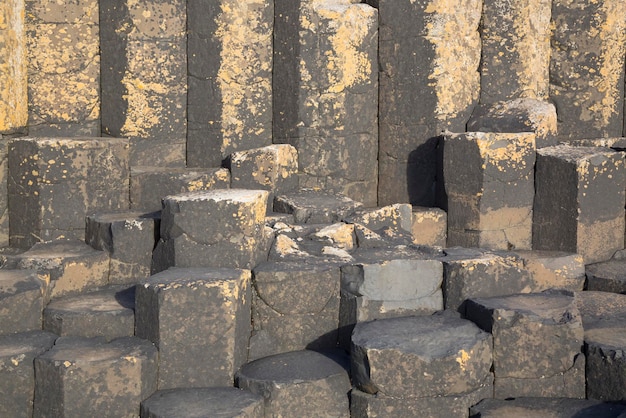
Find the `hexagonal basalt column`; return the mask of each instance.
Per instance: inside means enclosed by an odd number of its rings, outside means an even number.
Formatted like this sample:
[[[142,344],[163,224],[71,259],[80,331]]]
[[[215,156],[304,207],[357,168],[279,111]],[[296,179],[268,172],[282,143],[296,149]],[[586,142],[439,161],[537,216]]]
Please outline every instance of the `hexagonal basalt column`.
[[[0,270],[0,335],[41,329],[42,317],[42,312],[44,305],[44,296],[47,285],[46,280],[47,276],[41,276],[34,270],[3,270]]]

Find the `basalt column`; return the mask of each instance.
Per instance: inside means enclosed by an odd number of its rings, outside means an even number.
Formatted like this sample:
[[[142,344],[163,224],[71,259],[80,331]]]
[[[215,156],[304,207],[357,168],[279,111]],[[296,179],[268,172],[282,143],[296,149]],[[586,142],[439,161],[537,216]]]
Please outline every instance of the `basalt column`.
[[[623,0],[580,1],[576,0],[554,0],[552,8],[552,24],[553,28],[550,73],[550,99],[557,105],[559,136],[564,139],[622,136],[623,127],[624,83],[624,64],[626,48],[626,10]]]
[[[34,136],[100,136],[100,67],[98,13],[98,0],[25,0],[26,20],[26,32],[28,45],[28,75],[29,135]]]
[[[233,152],[266,146],[272,144],[272,62],[273,0],[189,0],[187,4],[188,24],[188,68],[189,82],[188,105],[187,158],[188,167],[217,167]]]
[[[187,81],[186,35],[186,0],[163,1],[149,0],[110,0],[102,3],[100,12],[102,75],[102,131],[109,136],[131,138],[131,166],[181,166],[185,164]]]
[[[356,0],[275,0],[274,63],[273,88],[274,94],[274,142],[289,143],[297,148],[299,157],[300,187],[322,188],[328,191],[344,194],[369,206],[375,206],[377,202],[377,102],[377,14],[375,9]]]
[[[478,98],[480,82],[478,69],[481,50],[478,28],[481,15],[482,0],[434,0],[426,1],[404,0],[367,0],[379,8],[380,24],[379,58],[380,62],[380,98],[379,205],[401,202],[424,206],[432,206],[435,198],[434,186],[437,169],[437,136],[445,129],[457,132],[465,132],[465,125]]]

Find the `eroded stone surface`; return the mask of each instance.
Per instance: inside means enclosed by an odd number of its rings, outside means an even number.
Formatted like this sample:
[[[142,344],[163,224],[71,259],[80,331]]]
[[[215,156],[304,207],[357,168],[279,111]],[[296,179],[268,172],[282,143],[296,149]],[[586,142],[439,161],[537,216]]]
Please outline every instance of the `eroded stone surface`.
[[[594,400],[560,398],[556,399],[552,399],[543,397],[519,397],[521,398],[504,400],[492,399],[484,399],[478,404],[470,408],[470,416],[477,418],[497,418],[506,416],[512,418],[525,418],[531,416],[548,416],[556,418],[566,418],[578,416],[594,416],[617,417],[626,411],[626,405],[604,403]]]
[[[42,312],[44,305],[44,296],[47,285],[47,275],[41,275],[35,270],[6,270],[2,269],[0,273],[0,335],[37,330],[41,329]]]

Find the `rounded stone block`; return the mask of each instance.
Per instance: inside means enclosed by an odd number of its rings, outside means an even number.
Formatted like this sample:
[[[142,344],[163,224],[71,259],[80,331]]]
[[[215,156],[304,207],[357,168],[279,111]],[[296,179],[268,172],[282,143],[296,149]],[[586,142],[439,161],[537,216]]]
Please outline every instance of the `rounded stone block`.
[[[244,365],[236,375],[237,386],[263,396],[265,401],[266,416],[312,416],[349,417],[348,393],[351,387],[347,371],[339,364],[325,355],[311,351],[294,351],[260,359]]]
[[[231,387],[216,387],[212,388],[199,388],[177,389],[158,391],[141,403],[141,418],[206,418],[210,417],[229,418],[264,418],[264,404],[262,396],[243,390]]]
[[[430,316],[392,318],[357,324],[352,335],[351,357],[353,382],[358,389],[366,393],[380,393],[385,396],[400,397],[422,397],[447,396],[469,392],[480,387],[489,375],[492,362],[492,337],[469,321],[460,318],[449,310]]]
[[[35,373],[36,379],[34,412],[33,417],[64,416],[92,416],[97,410],[98,416],[106,417],[137,416],[140,403],[156,390],[158,352],[152,343],[135,337],[124,337],[108,343],[99,338],[60,337],[56,342],[53,348],[35,359]]]
[[[0,270],[0,335],[41,329],[42,312],[44,304],[44,299],[43,297],[46,286],[46,282],[42,278],[35,270]]]

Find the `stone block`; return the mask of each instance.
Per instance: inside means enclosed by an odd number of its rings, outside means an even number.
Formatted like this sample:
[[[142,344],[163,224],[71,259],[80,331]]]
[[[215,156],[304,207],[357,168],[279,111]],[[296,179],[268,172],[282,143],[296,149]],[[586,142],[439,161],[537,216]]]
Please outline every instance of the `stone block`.
[[[251,268],[267,256],[266,247],[269,239],[264,224],[267,203],[268,191],[259,190],[230,189],[192,192],[166,197],[163,202],[161,226],[161,238],[155,251],[156,263],[159,271],[170,266],[187,267],[222,267]]]
[[[616,251],[623,249],[624,243],[624,192],[626,188],[626,172],[624,168],[624,153],[601,148],[583,147],[573,147],[563,145],[537,150],[536,177],[536,192],[533,215],[533,249],[559,250],[578,253],[583,256],[585,264],[605,261],[611,258]]]
[[[149,212],[162,210],[162,199],[166,196],[195,191],[230,188],[230,172],[224,168],[192,169],[173,167],[133,167],[131,171],[130,184],[130,205],[132,210]]]
[[[412,212],[412,222],[411,231],[414,244],[419,245],[443,247],[447,247],[447,214],[444,210],[437,208],[413,207]]]
[[[306,349],[330,349],[336,347],[339,321],[340,268],[334,263],[306,262],[271,262],[263,263],[254,268],[253,273],[254,293],[253,297],[252,318],[255,335],[260,333],[265,334],[263,338],[257,337],[250,340],[250,358],[259,358],[258,352],[267,355]],[[260,344],[270,346],[271,350]]]
[[[490,297],[501,296],[518,293],[529,293],[534,291],[534,282],[530,272],[526,269],[523,259],[513,253],[487,251],[474,249],[455,248],[445,250],[446,256],[442,258],[444,270],[443,292],[445,308],[463,311],[466,299],[477,297]]]
[[[213,388],[201,388],[175,389],[158,391],[141,403],[141,418],[201,418],[209,416],[228,418],[228,417],[265,418],[263,398],[250,392],[231,387],[217,387]]]
[[[136,283],[140,280],[150,276],[152,258],[152,254],[160,228],[160,213],[152,213],[126,212],[124,213],[99,213],[87,216],[85,242],[95,249],[107,252],[110,258],[108,284],[115,284]]]
[[[226,386],[232,385],[235,371],[246,361],[251,317],[250,309],[251,291],[249,270],[207,268],[203,269],[172,268],[151,277],[136,287],[135,322],[136,335],[154,342],[159,348],[159,366],[158,389]]]
[[[129,165],[128,156],[128,141],[123,139],[85,138],[17,138],[10,141],[8,153],[9,173],[8,187],[9,199],[9,213],[16,213],[9,221],[11,246],[29,248],[36,242],[60,238],[85,239],[85,216],[92,211],[111,211],[128,210]]]
[[[322,228],[308,236],[309,239],[315,242],[319,242],[325,244],[341,249],[349,251],[354,249],[356,245],[355,229],[354,225],[340,222]]]
[[[100,8],[101,55],[102,131],[110,136],[130,138],[131,147],[130,160],[132,166],[185,166],[185,144],[187,128],[187,40],[185,33],[187,18],[186,1],[180,0],[164,2],[155,2],[123,0],[113,0],[102,4]]]
[[[344,219],[347,222],[361,225],[371,230],[376,231],[384,228],[388,228],[400,232],[410,232],[412,225],[412,205],[400,203],[372,209],[358,209],[355,214]]]
[[[42,329],[42,313],[44,306],[44,295],[46,288],[46,281],[47,277],[42,277],[34,270],[10,270],[2,269],[0,272],[0,335],[37,330]]]
[[[33,417],[62,416],[90,416],[96,411],[104,417],[138,416],[140,402],[150,396],[156,389],[158,362],[158,352],[152,343],[135,337],[124,337],[107,343],[101,338],[60,337],[49,351],[38,356],[35,360],[35,396]]]
[[[35,379],[33,363],[35,358],[52,347],[57,336],[46,331],[31,331],[22,333],[16,333],[8,335],[0,335],[0,415],[5,417],[24,418],[31,418],[33,414],[33,400],[35,389]]]
[[[272,209],[275,194],[282,194],[296,191],[298,187],[298,157],[296,148],[286,144],[276,144],[270,146],[243,151],[234,152],[230,157],[229,164],[231,175],[231,188],[268,190],[270,193],[268,203],[268,210]]]
[[[232,152],[261,147],[272,144],[272,37],[274,22],[274,3],[263,0],[246,0],[242,1],[222,0],[215,1],[201,0],[189,0],[187,4],[187,50],[189,87],[188,92],[188,167],[211,167],[220,166],[222,161]]]
[[[0,6],[0,13],[3,17],[3,24],[0,30],[0,83],[3,87],[0,91],[0,135],[24,131],[27,125],[28,117],[27,72],[28,74],[27,47],[24,0],[6,0]]]
[[[483,7],[481,26],[482,54],[480,69],[481,73],[480,96],[480,104],[489,104],[497,102],[522,98],[547,99],[549,90],[549,71],[551,47],[550,42],[551,31],[550,22],[552,0],[527,0],[511,2],[500,0],[486,0]]]
[[[460,318],[449,310],[429,316],[422,316],[393,318],[357,324],[352,335],[351,359],[353,384],[360,390],[366,393],[405,398],[419,398],[460,395],[479,389],[490,375],[490,369],[492,362],[492,337],[469,321]]]
[[[133,336],[135,321],[134,313],[135,297],[135,287],[127,288],[116,286],[93,292],[83,293],[79,295],[60,298],[51,301],[43,311],[43,329],[61,336],[102,337],[107,341],[122,337]]]
[[[5,247],[9,247],[9,234],[10,236],[9,225],[8,194],[8,140],[0,140],[0,246]]]
[[[624,74],[623,67],[626,51],[626,36],[623,29],[626,24],[626,15],[622,13],[623,3],[619,0],[606,0],[580,3],[569,0],[552,1],[552,26],[550,72],[550,101],[554,103],[558,111],[558,134],[563,139],[593,138],[621,136],[624,128],[623,114],[624,100]]]
[[[236,380],[238,387],[263,396],[265,404],[265,416],[329,416],[346,418],[350,417],[348,396],[351,386],[347,371],[336,361],[322,354],[311,351],[295,351],[263,358],[244,365],[237,373]]]
[[[621,417],[626,411],[626,405],[613,403],[605,403],[595,400],[562,398],[558,399],[552,399],[545,397],[522,397],[522,398],[502,400],[500,399],[485,399],[476,405],[472,406],[469,411],[470,417],[490,418],[509,417],[513,418],[530,417],[545,417],[549,416],[560,417],[571,417],[584,416]]]
[[[313,2],[300,0],[277,0],[275,6],[273,88],[274,102],[273,132],[274,142],[292,144],[298,151],[301,188],[315,188],[346,195],[371,207],[377,205],[378,134],[377,122],[378,104],[377,52],[378,35],[377,11],[368,5],[349,0],[325,0]]]
[[[515,133],[524,132],[533,132],[536,137],[536,148],[556,145],[557,137],[557,115],[555,106],[551,103],[542,100],[529,98],[521,98],[513,100],[478,105],[467,124],[468,131],[477,132]]]
[[[530,133],[493,133],[472,132],[463,134],[445,134],[443,167],[446,191],[448,198],[448,235],[447,242],[449,246],[478,247],[502,250],[519,249],[530,249],[532,242],[532,221],[534,190],[535,134]]]
[[[586,276],[586,282],[585,289],[591,291],[600,291],[626,294],[626,260],[608,260],[610,261],[592,264],[585,266]]]
[[[374,395],[365,393],[356,389],[351,390],[351,416],[362,418],[383,418],[391,416],[404,417],[426,416],[432,418],[467,418],[468,408],[483,399],[492,397],[493,389],[493,377],[489,376],[481,387],[465,394],[447,396],[414,398],[404,398],[387,396],[380,394]]]
[[[100,136],[100,45],[98,18],[99,4],[97,0],[60,1],[46,0],[25,0],[26,30],[25,34],[28,42],[28,102],[29,108],[28,131],[31,136]]]
[[[45,303],[51,298],[78,294],[86,290],[104,286],[108,283],[109,269],[109,256],[104,252],[98,251],[79,241],[54,241],[43,243],[37,243],[29,250],[17,256],[17,262],[16,267],[20,269],[34,269],[41,275],[45,275],[49,277],[44,297]]]
[[[532,280],[532,292],[539,292],[550,289],[559,289],[571,291],[579,291],[583,289],[585,285],[585,267],[582,256],[578,254],[555,251],[525,251],[514,251],[513,254],[521,259],[525,270],[529,273]]]
[[[380,131],[378,205],[385,205],[401,202],[424,206],[433,206],[435,202],[435,185],[437,174],[437,138],[443,130],[464,131],[466,123],[478,99],[480,88],[480,35],[478,30],[481,17],[482,1],[468,0],[456,5],[443,1],[418,2],[409,0],[369,0],[368,3],[375,5],[379,13],[379,59]]]
[[[299,224],[305,223],[314,224],[332,223],[337,222],[353,214],[358,208],[362,207],[362,203],[357,202],[346,196],[309,189],[305,189],[297,192],[276,196],[274,200],[274,208],[275,212],[293,214],[295,222]]]

